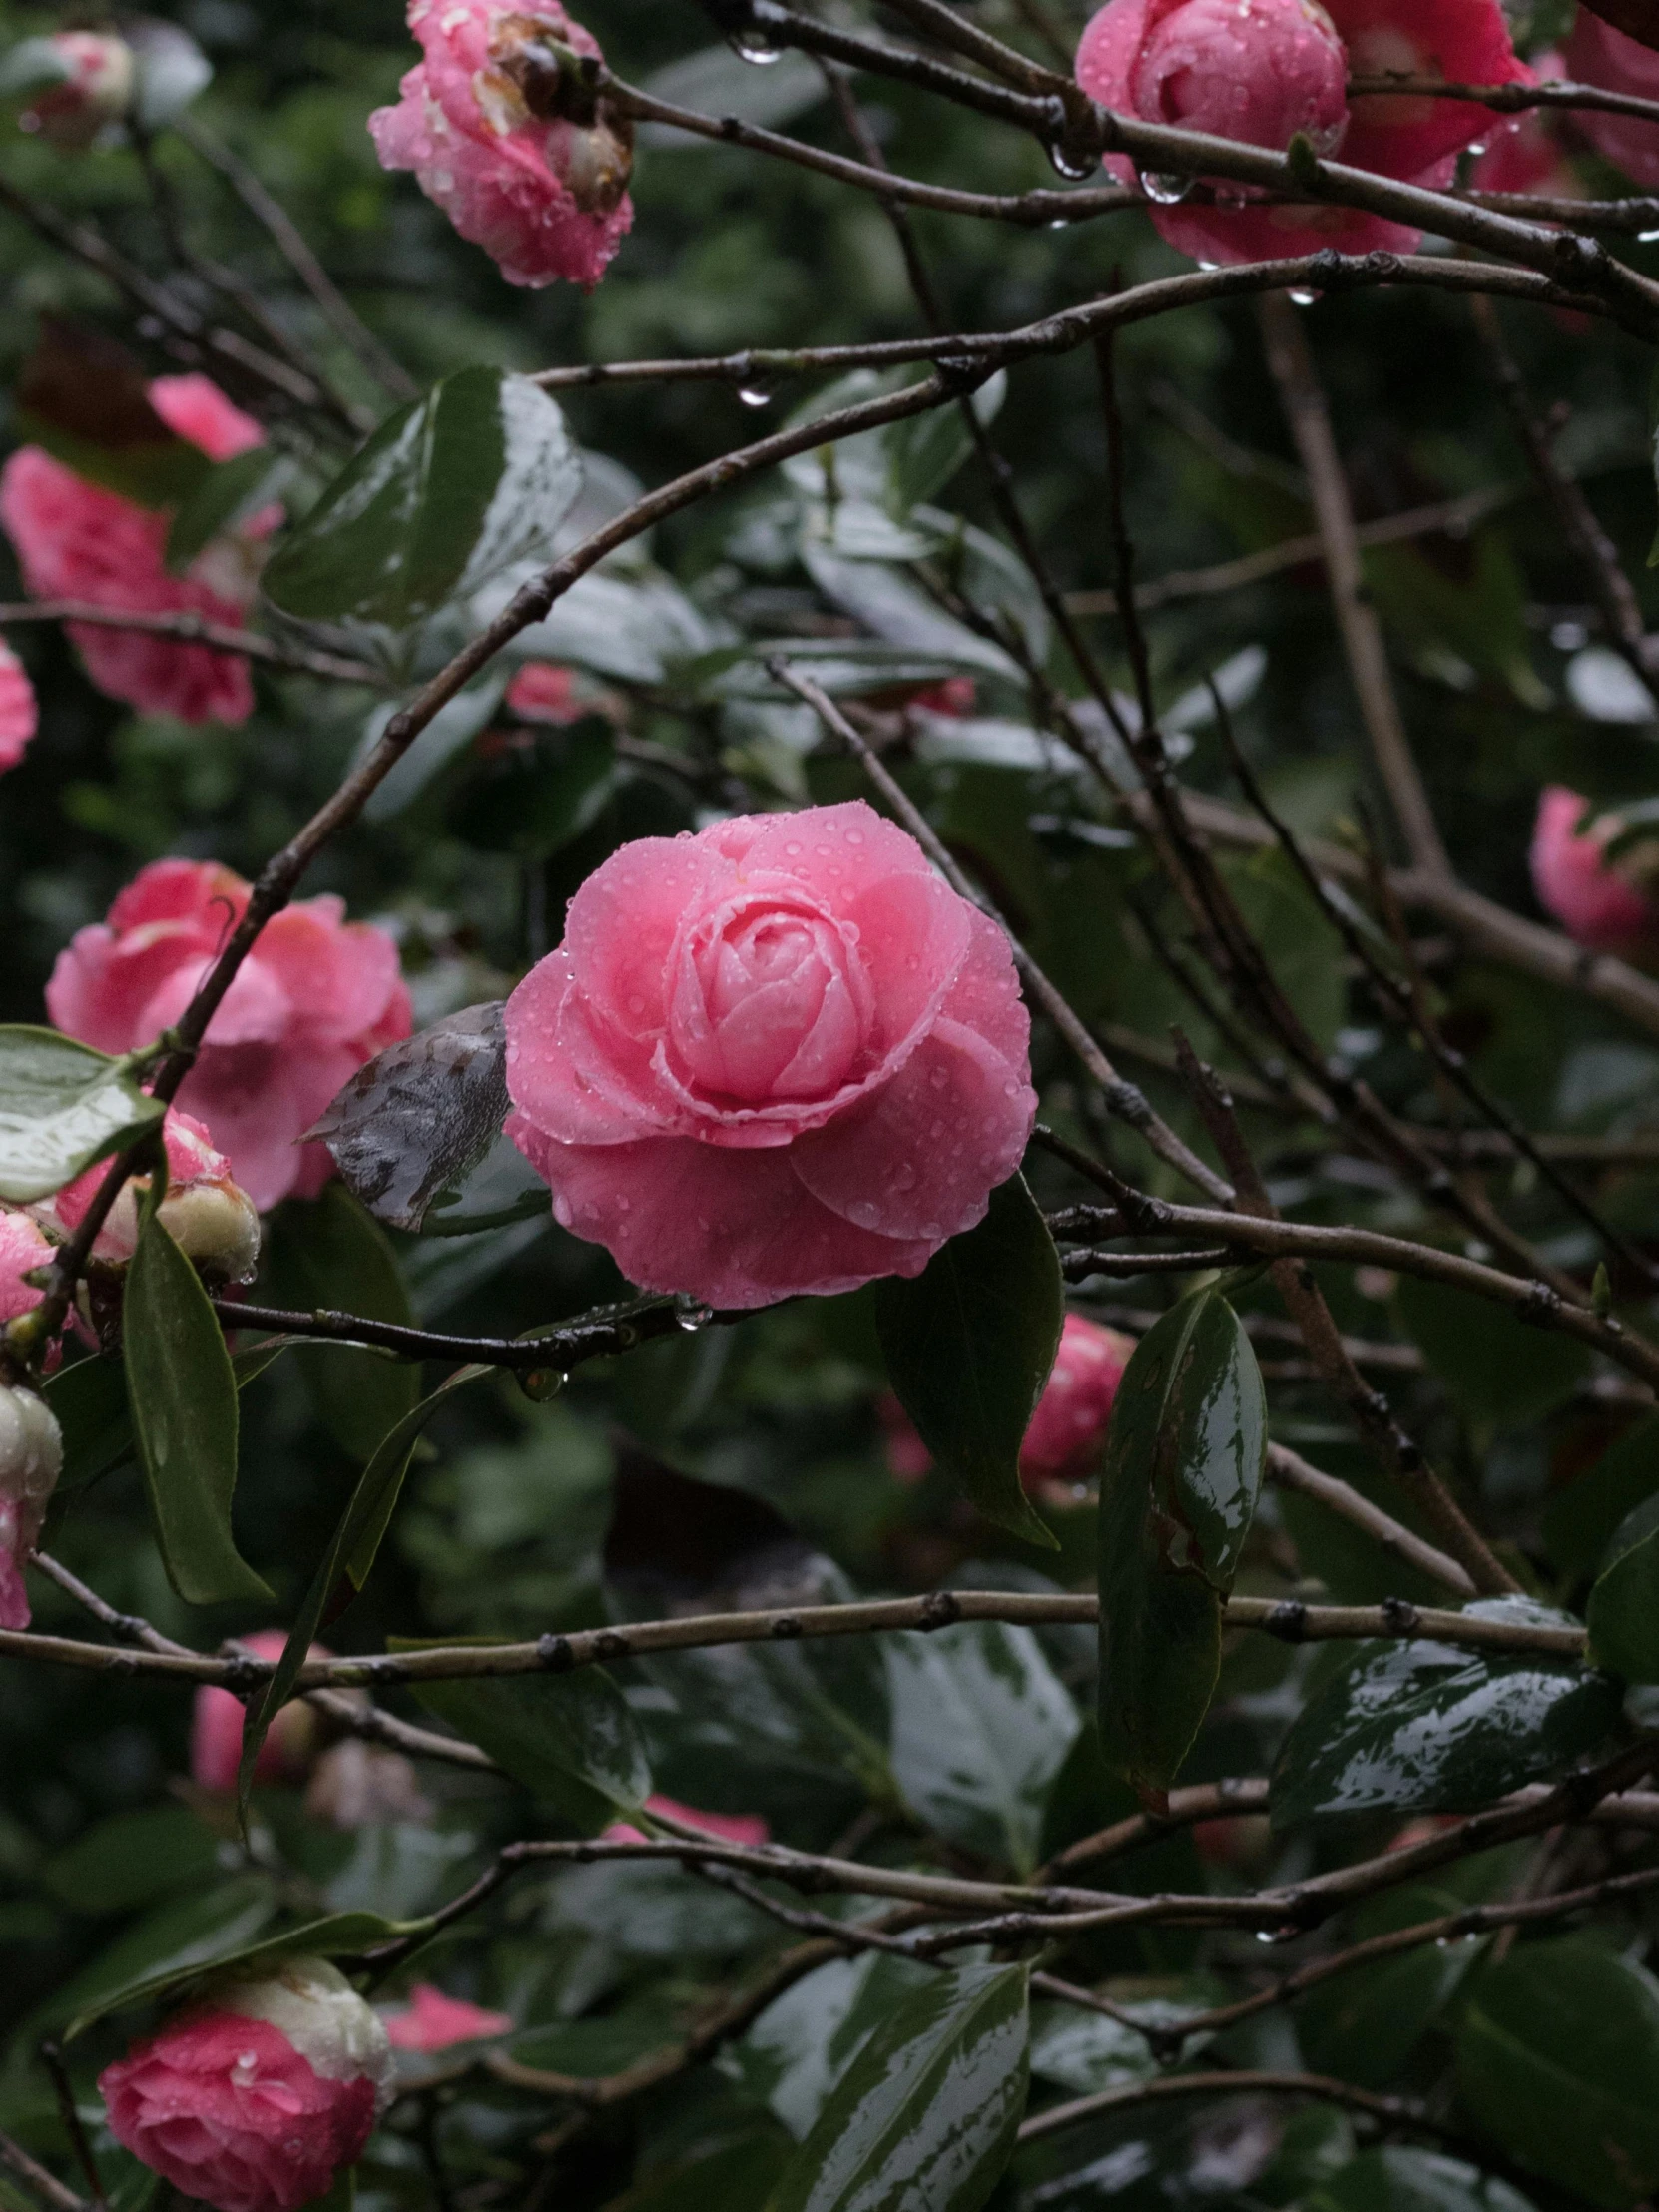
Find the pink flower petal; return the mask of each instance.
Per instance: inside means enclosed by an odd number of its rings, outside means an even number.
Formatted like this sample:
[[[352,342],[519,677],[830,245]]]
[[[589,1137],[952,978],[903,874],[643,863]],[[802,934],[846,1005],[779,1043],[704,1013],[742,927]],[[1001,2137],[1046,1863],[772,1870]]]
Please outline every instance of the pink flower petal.
[[[38,728],[38,710],[33,687],[21,664],[8,647],[0,643],[0,774],[17,766]]]

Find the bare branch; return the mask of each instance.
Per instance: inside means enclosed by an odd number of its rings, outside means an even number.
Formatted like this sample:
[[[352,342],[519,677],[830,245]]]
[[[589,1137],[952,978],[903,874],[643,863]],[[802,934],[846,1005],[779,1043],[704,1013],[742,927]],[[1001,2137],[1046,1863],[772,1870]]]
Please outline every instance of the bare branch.
[[[385,672],[371,664],[296,646],[286,646],[255,632],[209,621],[194,612],[144,613],[113,609],[89,601],[51,600],[0,603],[0,625],[53,622],[77,623],[167,637],[269,666],[316,676],[325,680],[386,688]]]

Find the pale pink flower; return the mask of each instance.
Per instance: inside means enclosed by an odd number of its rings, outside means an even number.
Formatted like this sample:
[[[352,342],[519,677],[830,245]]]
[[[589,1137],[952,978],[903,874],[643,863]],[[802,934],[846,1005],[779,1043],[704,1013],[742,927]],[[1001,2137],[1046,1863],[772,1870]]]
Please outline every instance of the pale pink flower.
[[[1529,858],[1537,898],[1577,943],[1592,951],[1649,959],[1659,956],[1659,907],[1604,849],[1622,827],[1617,815],[1599,816],[1580,830],[1588,802],[1562,787],[1550,787],[1542,794]]]
[[[564,81],[550,39],[587,58],[601,59],[597,42],[554,0],[409,0],[408,22],[425,56],[401,81],[399,105],[375,111],[368,126],[383,168],[413,171],[425,194],[443,209],[460,235],[492,255],[509,283],[535,287],[563,278],[591,288],[598,281],[632,224],[634,210],[626,192],[632,161],[632,123],[600,106],[583,114]]]
[[[268,1978],[227,1980],[176,2015],[98,2077],[111,2131],[123,2146],[188,2197],[223,2212],[294,2212],[327,2193],[338,2169],[354,2164],[393,2092],[393,2062],[383,2025],[336,1968],[319,1958],[288,1959]]]
[[[524,720],[558,726],[571,725],[592,710],[576,695],[574,671],[563,665],[545,662],[531,662],[520,668],[505,693],[505,707]]]
[[[645,1800],[645,1810],[697,1829],[720,1841],[741,1846],[757,1847],[770,1842],[770,1827],[765,1817],[757,1815],[724,1815],[692,1808],[659,1793]],[[642,1831],[630,1823],[617,1822],[603,1830],[603,1840],[641,1842],[647,1841]]]
[[[260,1219],[252,1201],[234,1180],[229,1160],[214,1146],[208,1130],[192,1116],[174,1107],[165,1115],[163,1134],[168,1163],[168,1187],[158,1217],[187,1255],[223,1282],[246,1281],[255,1271],[261,1247]],[[138,1240],[140,1196],[150,1188],[149,1176],[129,1179],[95,1240],[91,1257],[109,1266],[123,1266],[132,1258]],[[73,1182],[31,1210],[37,1220],[63,1240],[73,1233],[104,1180],[110,1162],[98,1161]]]
[[[24,1565],[38,1538],[48,1502],[61,1470],[63,1446],[58,1421],[42,1397],[29,1388],[0,1385],[0,1628],[19,1631],[28,1627],[31,1617],[24,1577]]]
[[[198,1787],[215,1795],[230,1795],[236,1790],[243,1745],[245,1708],[241,1700],[228,1690],[205,1684],[195,1692],[190,1741],[191,1775]],[[317,1751],[317,1714],[302,1699],[283,1704],[271,1723],[258,1755],[253,1778],[256,1783],[297,1785],[305,1780]],[[240,1639],[255,1657],[274,1663],[279,1660],[287,1640],[281,1629],[255,1632]],[[331,1656],[324,1646],[310,1645],[307,1657],[321,1660]]]
[[[555,1218],[577,1235],[606,1244],[628,1279],[646,1289],[690,1293],[716,1307],[757,1307],[795,1293],[834,1294],[885,1274],[917,1275],[944,1241],[982,1220],[991,1190],[1018,1168],[1036,1111],[1028,1064],[1029,1026],[1004,933],[933,873],[916,842],[861,802],[786,814],[740,817],[674,839],[644,838],[621,847],[581,887],[570,905],[564,942],[517,987],[506,1008],[509,1134],[552,1188]]]
[[[492,2011],[446,1994],[433,1984],[422,1982],[411,1987],[407,2008],[382,2015],[388,2040],[394,2048],[424,2053],[439,2051],[460,2043],[498,2037],[511,2031],[515,2024],[510,2014]]]
[[[297,1143],[343,1084],[367,1059],[411,1031],[411,1011],[394,941],[372,924],[344,922],[342,900],[327,895],[292,903],[268,922],[209,1026],[206,1042],[180,1093],[180,1103],[206,1123],[239,1183],[262,1213],[292,1193],[312,1197],[333,1171],[325,1147]],[[178,1020],[248,902],[249,884],[217,863],[173,859],[151,863],[119,894],[105,923],[83,928],[59,956],[45,994],[50,1017],[59,1028],[106,1052],[122,1053],[152,1042]]]
[[[1564,74],[1571,79],[1603,90],[1659,99],[1659,54],[1581,6],[1564,46],[1563,69],[1539,74]],[[1659,187],[1659,124],[1639,118],[1589,110],[1573,110],[1571,126],[1601,154],[1640,186]]]
[[[51,1262],[54,1248],[28,1213],[0,1204],[0,1328],[33,1309],[45,1294],[22,1280],[29,1273]]]
[[[1132,1338],[1067,1312],[1056,1359],[1025,1433],[1018,1461],[1022,1485],[1030,1491],[1052,1482],[1071,1482],[1090,1472],[1104,1444],[1118,1385],[1136,1344]],[[878,1407],[890,1471],[902,1482],[916,1481],[932,1467],[931,1455],[896,1399],[885,1396]]]
[[[0,774],[17,766],[38,728],[38,707],[30,679],[11,649],[0,643]]]
[[[9,458],[0,474],[0,520],[16,549],[26,589],[33,598],[79,600],[121,613],[193,613],[217,625],[241,628],[256,592],[262,540],[277,519],[278,509],[265,509],[238,532],[213,540],[179,577],[168,572],[165,557],[171,514],[148,509],[86,480],[38,447],[24,446]],[[244,659],[140,632],[73,622],[66,627],[98,689],[145,712],[170,714],[185,722],[241,724],[253,710],[253,691]],[[169,428],[219,462],[264,442],[264,431],[202,375],[155,378],[148,389],[152,404]]]
[[[80,150],[92,146],[109,125],[120,120],[130,107],[136,83],[136,63],[132,48],[120,37],[86,31],[66,31],[50,34],[47,41],[70,73],[66,79],[39,92],[18,117],[19,127],[65,149]]]
[[[1345,87],[1349,76],[1400,73],[1482,83],[1528,81],[1530,74],[1514,57],[1498,0],[1109,0],[1086,27],[1076,56],[1076,79],[1093,100],[1115,112],[1279,150],[1300,133],[1322,154],[1400,180],[1438,187],[1450,181],[1457,153],[1490,127],[1486,112],[1475,105],[1420,97],[1367,96],[1349,104]],[[1365,212],[1338,207],[1276,205],[1217,181],[1221,205],[1155,204],[1151,219],[1170,245],[1206,263],[1272,259],[1317,252],[1412,251],[1418,231]],[[1106,165],[1127,183],[1137,176],[1129,157],[1115,155]]]

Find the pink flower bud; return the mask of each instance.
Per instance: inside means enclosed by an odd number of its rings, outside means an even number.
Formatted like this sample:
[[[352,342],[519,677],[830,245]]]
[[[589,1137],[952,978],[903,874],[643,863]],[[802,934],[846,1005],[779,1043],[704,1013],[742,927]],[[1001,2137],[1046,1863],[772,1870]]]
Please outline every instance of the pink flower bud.
[[[645,1801],[646,1810],[702,1831],[724,1842],[755,1848],[770,1842],[770,1825],[764,1817],[757,1815],[722,1815],[688,1807],[662,1794],[654,1794]],[[646,1841],[641,1830],[629,1823],[613,1823],[603,1833],[603,1839],[613,1841]]]
[[[24,1562],[37,1541],[48,1501],[62,1469],[62,1437],[57,1418],[39,1394],[23,1387],[0,1386],[0,1628],[26,1629],[31,1617],[24,1580]]]
[[[381,164],[389,170],[412,170],[425,194],[443,209],[462,237],[485,248],[510,283],[537,287],[561,278],[593,288],[634,220],[626,190],[632,166],[633,123],[574,82],[558,51],[599,61],[597,42],[554,0],[409,0],[408,22],[425,56],[401,81],[399,105],[375,111],[368,123]]]
[[[304,1957],[288,1960],[271,1977],[223,1981],[106,2069],[98,2080],[115,2139],[184,2194],[221,2212],[293,2212],[328,2192],[338,2169],[355,2163],[392,2092],[393,2062],[385,2030],[374,2012],[331,1963]]]
[[[65,149],[80,150],[91,147],[108,126],[121,120],[130,108],[136,82],[135,56],[123,38],[83,31],[52,33],[48,42],[69,73],[65,80],[42,91],[19,116],[19,127]]]
[[[558,726],[572,725],[590,711],[576,695],[574,672],[566,666],[545,662],[530,662],[517,671],[505,695],[505,707],[524,720]]]
[[[260,1218],[250,1198],[232,1178],[229,1160],[215,1148],[204,1124],[176,1108],[168,1111],[162,1130],[168,1159],[168,1189],[158,1216],[185,1253],[218,1282],[244,1282],[254,1275],[261,1247]],[[141,1195],[149,1189],[149,1177],[136,1177],[125,1186],[93,1245],[92,1259],[108,1266],[125,1266],[137,1247]],[[36,1219],[64,1239],[73,1233],[101,1185],[109,1163],[99,1162],[66,1188],[32,1209]]]
[[[1559,74],[1606,91],[1626,93],[1649,99],[1659,98],[1659,52],[1620,31],[1585,7],[1580,7],[1564,48],[1564,69],[1552,72],[1540,66],[1540,74]],[[1633,117],[1589,110],[1574,110],[1571,127],[1636,183],[1649,189],[1659,185],[1659,124]]]
[[[242,1753],[245,1707],[232,1692],[206,1684],[195,1692],[191,1736],[191,1773],[198,1787],[217,1796],[235,1792]],[[316,1753],[317,1715],[302,1699],[281,1706],[267,1732],[255,1766],[254,1781],[259,1784],[299,1784],[306,1778]],[[287,1641],[283,1630],[260,1631],[240,1639],[254,1656],[273,1663],[279,1659]],[[315,1660],[331,1656],[323,1646],[312,1644],[307,1655]]]
[[[24,1280],[26,1275],[52,1261],[54,1248],[29,1213],[0,1205],[0,1327],[18,1318],[39,1304],[44,1293]]]
[[[487,2010],[462,1999],[452,1998],[428,1982],[412,1986],[407,2007],[384,2015],[385,2033],[395,2049],[426,2053],[442,2050],[454,2045],[504,2035],[515,2026],[511,2014]]]
[[[1135,1345],[1131,1338],[1067,1312],[1055,1361],[1026,1431],[1019,1462],[1022,1483],[1029,1492],[1051,1482],[1070,1482],[1090,1473],[1103,1445],[1118,1385]],[[929,1470],[933,1462],[927,1448],[894,1397],[887,1396],[878,1405],[889,1469],[899,1481],[914,1482]]]
[[[1629,863],[1606,858],[1605,847],[1622,828],[1617,815],[1601,816],[1580,830],[1588,802],[1562,787],[1550,787],[1542,795],[1531,847],[1531,870],[1537,898],[1575,941],[1589,950],[1651,960],[1659,956],[1659,908],[1632,874]]]
[[[38,707],[30,679],[10,647],[0,645],[0,774],[17,766],[38,728]]]

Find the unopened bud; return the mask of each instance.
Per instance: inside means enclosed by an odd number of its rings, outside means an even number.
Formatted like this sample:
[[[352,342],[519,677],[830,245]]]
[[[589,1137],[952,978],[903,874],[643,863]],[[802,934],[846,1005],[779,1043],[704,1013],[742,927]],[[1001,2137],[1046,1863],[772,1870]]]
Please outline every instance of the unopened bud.
[[[19,1630],[29,1626],[30,1614],[23,1574],[24,1563],[39,1535],[48,1502],[61,1471],[63,1454],[62,1436],[56,1416],[36,1392],[22,1387],[0,1386],[0,1627]]]
[[[19,117],[20,127],[68,150],[83,150],[92,146],[108,127],[121,121],[129,112],[137,83],[134,52],[123,38],[89,32],[63,31],[36,43],[49,49],[65,71],[61,80],[41,91]]]

